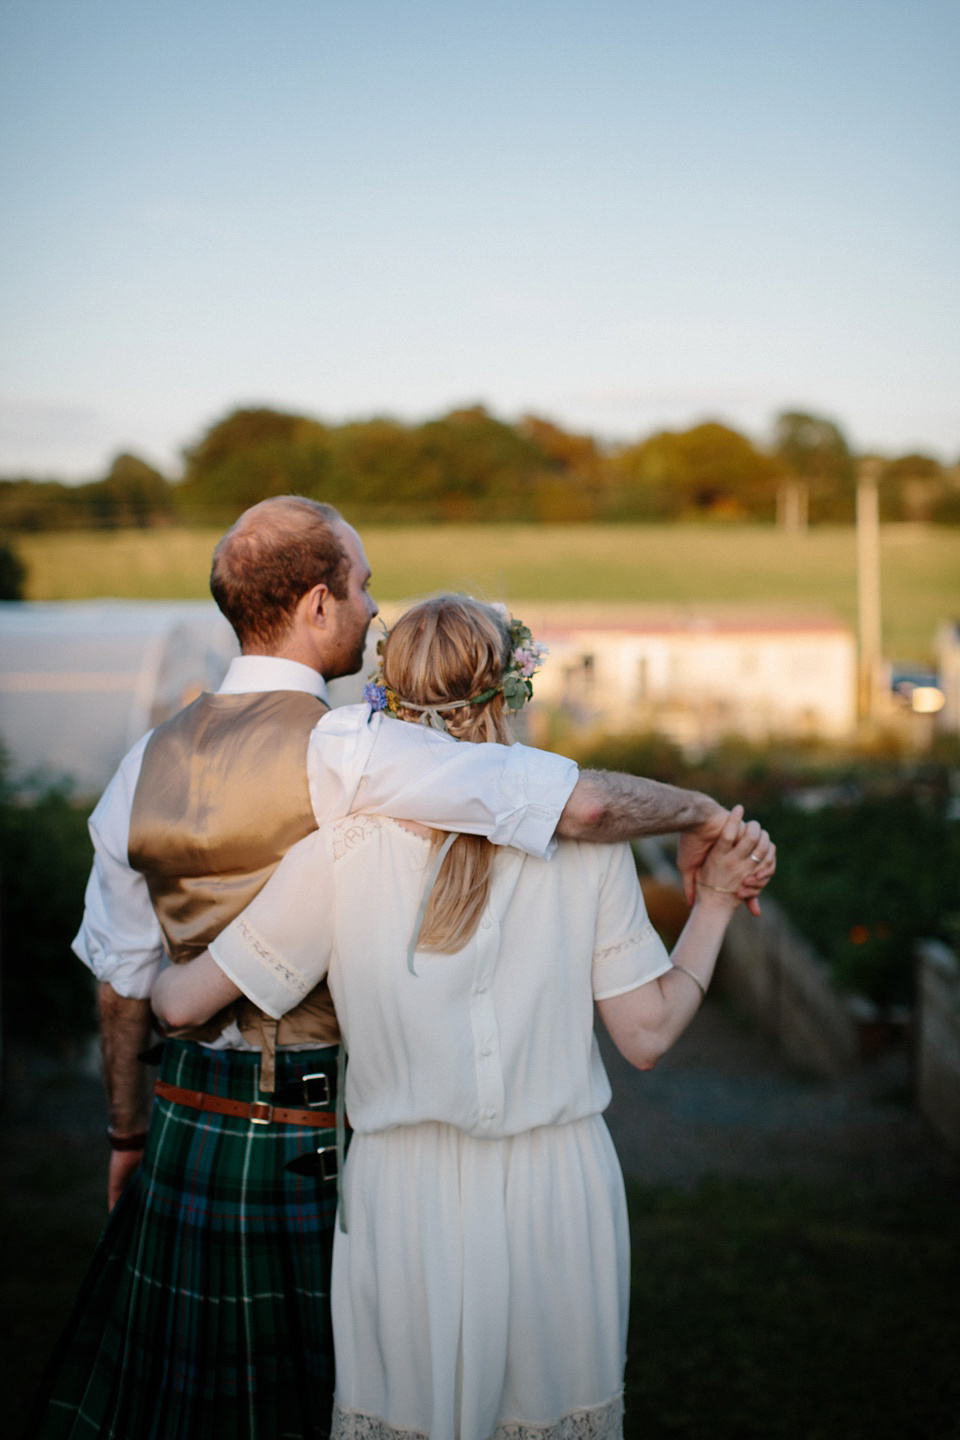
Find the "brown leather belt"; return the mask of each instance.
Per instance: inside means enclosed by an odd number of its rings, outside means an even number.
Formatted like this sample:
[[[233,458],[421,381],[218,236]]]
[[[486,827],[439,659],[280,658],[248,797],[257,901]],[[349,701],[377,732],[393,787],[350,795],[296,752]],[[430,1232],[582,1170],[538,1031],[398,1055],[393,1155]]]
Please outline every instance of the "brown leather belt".
[[[244,1102],[212,1095],[205,1092],[185,1089],[157,1079],[154,1087],[157,1097],[200,1111],[224,1114],[245,1119],[255,1124],[265,1124],[276,1123],[332,1129],[336,1128],[336,1114],[306,1109],[279,1107],[263,1101]]]

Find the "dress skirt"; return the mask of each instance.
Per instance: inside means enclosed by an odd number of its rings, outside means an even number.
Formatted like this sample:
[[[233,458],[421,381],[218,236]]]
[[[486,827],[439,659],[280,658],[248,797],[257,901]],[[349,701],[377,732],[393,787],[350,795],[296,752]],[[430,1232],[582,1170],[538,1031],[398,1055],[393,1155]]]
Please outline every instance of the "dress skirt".
[[[314,1148],[325,1131],[206,1114],[158,1099],[154,1106],[143,1162],[108,1221],[58,1347],[43,1380],[29,1435],[48,1440],[217,1440],[318,1440],[328,1434],[332,1389],[332,1351],[328,1305],[329,1266],[336,1201],[335,1185],[284,1171],[286,1162]],[[207,1050],[195,1044],[166,1042],[162,1077],[177,1086],[249,1101],[258,1098],[258,1054]],[[327,1051],[277,1052],[277,1087],[331,1059]]]
[[[502,1140],[476,1138],[445,1124],[429,1123],[352,1136],[343,1202],[347,1231],[336,1235],[332,1287],[337,1372],[333,1435],[343,1440],[520,1440],[617,1440],[622,1432],[622,1392],[629,1290],[629,1239],[622,1174],[605,1122],[597,1115],[563,1125],[543,1127]]]

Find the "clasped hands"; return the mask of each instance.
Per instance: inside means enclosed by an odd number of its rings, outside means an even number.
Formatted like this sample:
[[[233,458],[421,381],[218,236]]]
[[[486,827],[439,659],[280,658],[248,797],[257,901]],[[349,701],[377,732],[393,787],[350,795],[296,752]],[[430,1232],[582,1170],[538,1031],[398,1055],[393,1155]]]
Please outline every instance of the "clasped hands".
[[[696,898],[696,883],[699,875],[704,885],[734,894],[756,917],[760,912],[758,897],[776,871],[776,846],[758,821],[745,821],[743,807],[738,805],[728,812],[718,805],[715,815],[695,829],[681,833],[676,861],[683,880],[685,898],[691,906]]]

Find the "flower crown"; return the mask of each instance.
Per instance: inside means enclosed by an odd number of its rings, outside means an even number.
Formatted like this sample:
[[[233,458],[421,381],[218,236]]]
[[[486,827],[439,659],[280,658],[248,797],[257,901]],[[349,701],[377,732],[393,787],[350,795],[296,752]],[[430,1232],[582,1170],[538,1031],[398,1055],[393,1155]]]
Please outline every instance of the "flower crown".
[[[531,631],[520,621],[511,616],[509,622],[510,651],[500,683],[466,699],[425,705],[413,704],[388,686],[383,679],[383,649],[386,635],[378,642],[379,666],[376,677],[364,687],[363,697],[373,710],[383,710],[395,715],[402,709],[420,712],[421,722],[441,730],[447,729],[443,717],[444,712],[488,702],[498,694],[502,694],[507,710],[517,712],[533,695],[532,676],[539,671],[548,652],[546,645],[534,640]]]

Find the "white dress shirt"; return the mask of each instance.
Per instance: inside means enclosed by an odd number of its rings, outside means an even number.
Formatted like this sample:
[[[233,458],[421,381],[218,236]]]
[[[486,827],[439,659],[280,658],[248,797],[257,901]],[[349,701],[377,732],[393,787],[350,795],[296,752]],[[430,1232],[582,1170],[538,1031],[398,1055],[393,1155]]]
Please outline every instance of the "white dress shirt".
[[[309,737],[307,761],[311,801],[319,826],[356,811],[383,814],[417,821],[441,829],[488,835],[491,841],[546,858],[553,852],[556,824],[577,780],[577,766],[570,760],[527,747],[465,744],[425,727],[402,723],[363,704],[326,712]],[[147,998],[164,959],[163,939],[143,875],[130,867],[128,853],[132,806],[148,734],[127,753],[89,820],[95,858],[86,890],[84,917],[72,949],[100,981],[107,981],[121,996]],[[242,656],[233,660],[218,693],[235,694],[297,689],[326,700],[324,680],[308,666],[276,657]]]

